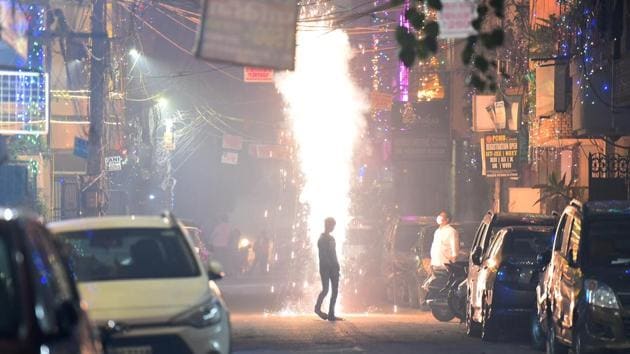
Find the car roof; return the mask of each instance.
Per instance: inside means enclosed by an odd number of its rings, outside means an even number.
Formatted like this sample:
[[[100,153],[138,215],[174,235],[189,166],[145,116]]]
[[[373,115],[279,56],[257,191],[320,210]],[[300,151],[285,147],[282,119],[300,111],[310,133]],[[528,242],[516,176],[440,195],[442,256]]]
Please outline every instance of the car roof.
[[[520,232],[525,233],[529,232],[534,233],[551,233],[554,229],[554,227],[550,226],[510,226],[508,227],[503,228],[500,230],[506,230],[508,234],[513,233],[518,233]]]
[[[59,233],[86,230],[111,229],[130,228],[160,228],[165,229],[173,227],[168,217],[152,216],[105,216],[103,217],[95,217],[81,218],[55,222],[49,223],[47,226],[52,233]]]
[[[533,225],[554,226],[557,222],[557,218],[553,216],[549,215],[539,214],[517,213],[496,213],[494,219],[494,224],[498,226],[504,225],[508,226],[529,225]]]

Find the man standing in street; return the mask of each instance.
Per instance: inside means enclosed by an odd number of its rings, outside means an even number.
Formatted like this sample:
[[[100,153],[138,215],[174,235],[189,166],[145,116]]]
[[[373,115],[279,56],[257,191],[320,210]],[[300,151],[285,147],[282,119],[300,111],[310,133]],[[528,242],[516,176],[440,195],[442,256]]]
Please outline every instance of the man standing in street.
[[[330,233],[335,229],[336,221],[331,217],[325,219],[325,230],[318,240],[319,260],[319,267],[322,285],[322,290],[319,295],[315,307],[315,313],[324,320],[335,321],[341,319],[335,316],[335,304],[338,292],[339,275],[340,269],[336,253],[336,244],[335,240]],[[329,290],[329,282],[331,289],[331,294],[329,310],[328,314],[321,311],[321,305]]]
[[[435,231],[430,253],[431,257],[431,265],[432,269],[436,268],[441,269],[445,268],[444,264],[455,262],[459,253],[459,237],[458,233],[450,224],[450,217],[449,213],[445,211],[441,211],[436,220],[439,226]]]

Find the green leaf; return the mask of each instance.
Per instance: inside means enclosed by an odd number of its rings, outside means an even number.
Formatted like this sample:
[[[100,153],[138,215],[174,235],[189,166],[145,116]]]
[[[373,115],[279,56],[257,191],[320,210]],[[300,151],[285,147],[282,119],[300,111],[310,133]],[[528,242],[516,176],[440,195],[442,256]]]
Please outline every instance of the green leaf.
[[[430,37],[437,38],[439,34],[439,27],[438,23],[434,21],[431,21],[426,23],[424,28],[424,32],[427,37]]]
[[[481,30],[482,20],[481,18],[477,18],[471,22],[471,26],[478,32]]]
[[[441,11],[443,7],[442,4],[441,0],[426,0],[427,5],[431,8],[438,11]]]
[[[492,6],[494,8],[495,14],[498,18],[503,18],[504,14],[504,0],[490,0],[489,2],[490,6]]]
[[[416,45],[416,37],[412,34],[411,34],[407,28],[400,26],[396,29],[396,39],[399,44],[404,48],[405,47],[412,47]]]
[[[477,8],[477,14],[479,19],[483,19],[486,15],[488,11],[488,7],[484,5],[479,5]]]
[[[402,48],[399,53],[399,58],[407,68],[411,67],[414,63],[416,58],[416,52],[413,50],[409,48]]]
[[[432,53],[436,53],[438,49],[438,47],[437,38],[433,37],[425,37],[422,41],[424,45],[428,52]]]
[[[484,91],[486,87],[486,83],[485,82],[481,77],[474,73],[473,73],[469,79],[469,83],[475,88],[481,91]]]
[[[473,47],[467,45],[462,52],[462,60],[465,65],[469,65],[471,62],[474,52]]]
[[[404,3],[404,0],[391,0],[390,3],[393,7],[401,5]]]
[[[413,7],[407,10],[405,15],[414,29],[419,30],[423,29],[425,18],[426,18],[425,14],[418,11],[417,8]]]
[[[488,70],[489,66],[489,64],[487,60],[484,57],[480,56],[476,56],[474,60],[474,66],[479,70],[484,73]]]

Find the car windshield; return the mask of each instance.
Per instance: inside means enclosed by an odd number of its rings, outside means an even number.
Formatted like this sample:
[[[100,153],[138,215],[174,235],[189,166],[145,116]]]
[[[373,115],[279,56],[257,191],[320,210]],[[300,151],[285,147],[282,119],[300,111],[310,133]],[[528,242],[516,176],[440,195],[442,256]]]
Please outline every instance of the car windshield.
[[[552,235],[551,231],[547,232],[525,231],[512,231],[508,236],[504,242],[504,253],[506,256],[529,257],[535,257],[539,254],[551,249],[552,243]]]
[[[419,236],[421,229],[419,225],[411,224],[399,224],[396,231],[395,250],[401,252],[407,252],[411,250],[418,242]]]
[[[627,218],[615,218],[617,219],[594,220],[588,224],[587,228],[585,249],[586,251],[584,256],[586,262],[593,266],[606,266],[625,265],[630,264],[630,220]]]
[[[18,318],[19,314],[17,296],[17,286],[14,272],[10,260],[10,250],[8,242],[4,236],[0,234],[0,307],[3,313],[0,316],[0,337],[9,337],[14,336],[18,326]]]
[[[81,282],[132,279],[169,278],[191,277],[198,276],[200,272],[192,253],[182,234],[176,229],[140,228],[118,228],[114,229],[91,230],[63,233],[59,234],[61,240],[69,246],[70,260],[70,266],[77,280]]]

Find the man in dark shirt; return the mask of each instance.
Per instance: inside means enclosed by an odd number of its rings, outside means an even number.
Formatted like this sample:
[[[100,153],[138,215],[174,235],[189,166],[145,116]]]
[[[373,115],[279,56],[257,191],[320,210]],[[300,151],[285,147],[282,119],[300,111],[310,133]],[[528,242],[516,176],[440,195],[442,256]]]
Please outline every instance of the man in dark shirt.
[[[340,320],[335,315],[335,304],[338,292],[339,275],[340,267],[337,259],[335,239],[329,234],[335,229],[336,221],[330,217],[325,220],[325,230],[318,240],[319,260],[319,267],[322,285],[322,290],[319,295],[315,307],[315,313],[323,319],[327,319],[330,321]],[[321,305],[329,290],[329,282],[332,289],[328,314],[321,311]]]

